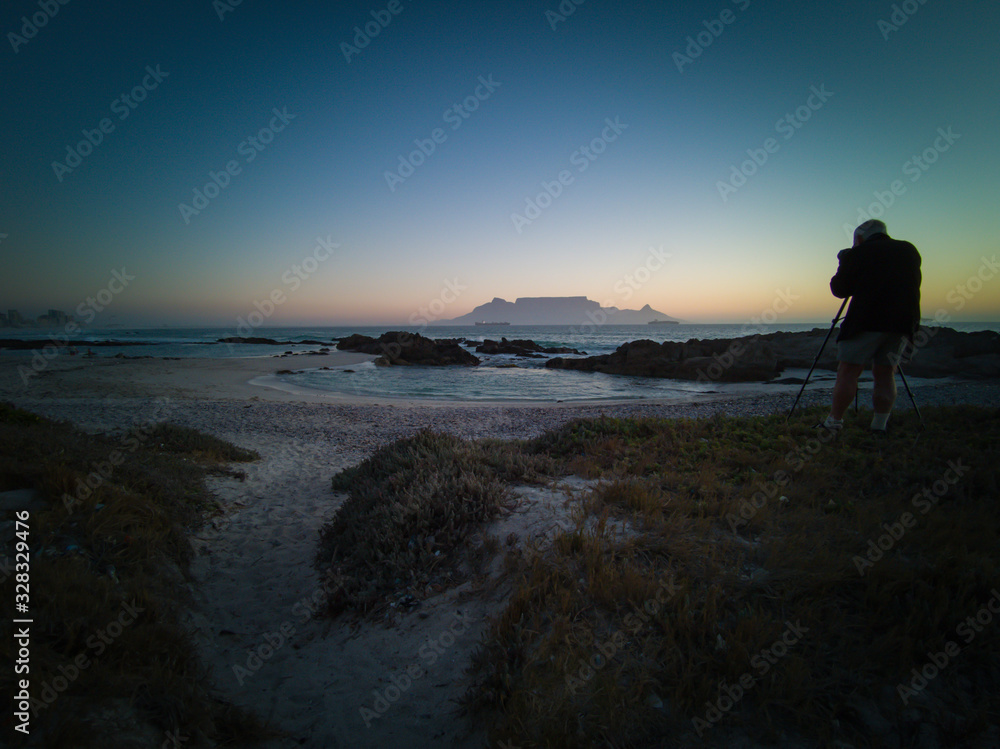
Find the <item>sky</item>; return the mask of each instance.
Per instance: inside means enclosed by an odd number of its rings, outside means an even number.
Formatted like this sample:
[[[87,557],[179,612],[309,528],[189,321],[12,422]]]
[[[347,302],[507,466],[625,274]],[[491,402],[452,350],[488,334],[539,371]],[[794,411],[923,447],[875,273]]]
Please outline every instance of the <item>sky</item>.
[[[264,326],[377,324],[455,318],[496,297],[584,296],[610,307],[656,310],[690,322],[829,321],[839,307],[828,286],[853,227],[868,217],[883,218],[892,236],[914,242],[923,257],[922,315],[958,321],[1000,321],[1000,217],[996,176],[1000,171],[1000,85],[996,41],[1000,4],[962,0],[814,3],[737,0],[625,3],[590,0],[504,2],[188,0],[84,3],[80,0],[6,0],[0,10],[0,154],[0,306],[34,316],[52,307],[75,313],[94,325],[226,326],[250,314]]]

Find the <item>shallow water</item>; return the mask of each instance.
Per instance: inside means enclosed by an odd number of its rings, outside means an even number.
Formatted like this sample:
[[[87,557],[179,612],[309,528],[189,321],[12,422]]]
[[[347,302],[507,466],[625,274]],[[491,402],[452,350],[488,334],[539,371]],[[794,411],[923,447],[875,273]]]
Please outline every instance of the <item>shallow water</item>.
[[[625,400],[666,399],[695,402],[712,393],[779,392],[798,389],[798,385],[733,384],[681,381],[545,369],[543,359],[477,355],[483,362],[477,367],[376,367],[371,363],[264,378],[271,385],[371,397],[472,401],[593,402]],[[579,326],[428,326],[417,330],[400,326],[362,327],[260,328],[249,330],[221,328],[133,330],[125,329],[95,329],[69,336],[71,340],[113,341],[114,345],[92,348],[97,357],[134,356],[197,358],[256,357],[315,351],[319,346],[300,342],[307,340],[329,343],[356,332],[375,337],[388,330],[406,329],[434,338],[462,338],[473,344],[488,339],[529,339],[545,347],[569,347],[594,355],[610,353],[625,342],[643,339],[666,341],[727,338],[766,333],[808,331],[820,326],[813,324],[761,325],[715,325],[621,326],[588,324]],[[62,330],[8,329],[0,332],[0,337],[66,340]],[[262,337],[291,342],[282,346],[217,343],[218,339],[237,335]],[[1000,324],[992,323],[953,325],[957,330],[1000,330]],[[0,351],[0,356],[33,357],[37,352]],[[832,373],[817,371],[811,382],[821,385]],[[782,377],[805,377],[805,372],[786,371]],[[295,357],[288,357],[287,369],[295,370]]]

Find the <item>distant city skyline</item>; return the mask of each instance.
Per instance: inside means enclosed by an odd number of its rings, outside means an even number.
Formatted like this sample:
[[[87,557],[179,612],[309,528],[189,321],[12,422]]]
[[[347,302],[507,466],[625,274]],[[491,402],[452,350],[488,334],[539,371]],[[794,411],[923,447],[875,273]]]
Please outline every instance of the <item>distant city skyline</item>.
[[[178,2],[78,4],[14,0],[0,9],[0,74],[5,98],[0,186],[0,307],[35,315],[62,309],[96,327],[228,326],[256,311],[265,325],[400,325],[440,307],[436,320],[459,317],[496,297],[584,296],[605,306],[654,309],[694,323],[749,322],[788,300],[779,322],[828,322],[839,305],[827,286],[854,226],[871,216],[885,220],[891,235],[914,243],[923,256],[922,313],[958,321],[1000,321],[1000,228],[994,175],[1000,170],[1000,79],[995,75],[998,5],[907,1],[781,5],[742,0],[615,4],[599,2],[345,2],[332,5]]]

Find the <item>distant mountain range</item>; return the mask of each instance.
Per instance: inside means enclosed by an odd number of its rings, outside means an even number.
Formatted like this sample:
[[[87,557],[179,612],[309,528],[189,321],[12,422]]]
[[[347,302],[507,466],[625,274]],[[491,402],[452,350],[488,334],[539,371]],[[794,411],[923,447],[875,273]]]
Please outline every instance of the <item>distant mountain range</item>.
[[[537,325],[646,324],[652,321],[679,321],[646,305],[639,310],[621,309],[614,307],[602,308],[598,302],[590,300],[583,296],[569,297],[543,297],[519,298],[513,303],[497,297],[490,302],[476,307],[471,313],[448,320],[440,320],[436,324],[455,325],[472,325],[478,322],[505,322],[514,325]]]

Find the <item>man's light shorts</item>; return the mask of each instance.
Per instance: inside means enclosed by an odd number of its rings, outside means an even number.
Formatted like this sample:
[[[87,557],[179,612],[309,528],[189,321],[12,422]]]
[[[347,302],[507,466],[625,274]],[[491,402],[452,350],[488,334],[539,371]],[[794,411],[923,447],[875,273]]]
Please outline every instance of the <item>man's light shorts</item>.
[[[848,340],[840,341],[838,345],[838,361],[865,366],[869,361],[874,364],[895,366],[899,364],[902,352],[907,342],[906,337],[896,333],[874,332],[862,332]]]

